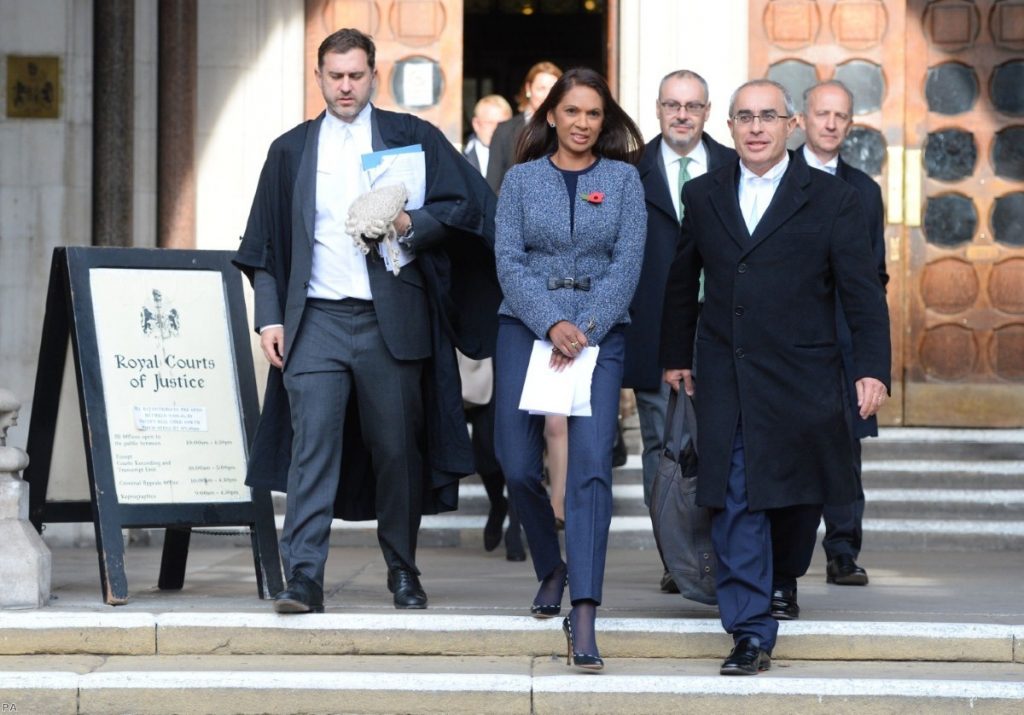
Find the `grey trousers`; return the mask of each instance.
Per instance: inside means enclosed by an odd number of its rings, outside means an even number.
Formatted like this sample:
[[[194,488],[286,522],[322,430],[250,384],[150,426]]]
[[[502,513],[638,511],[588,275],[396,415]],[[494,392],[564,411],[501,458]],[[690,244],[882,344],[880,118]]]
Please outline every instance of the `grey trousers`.
[[[644,504],[649,507],[654,481],[664,444],[666,414],[671,387],[666,383],[662,383],[659,390],[634,390],[636,400],[639,424],[643,446],[642,459]],[[684,448],[689,439],[689,435],[684,434],[681,444]]]
[[[424,422],[421,387],[422,361],[399,361],[393,358],[383,341],[372,302],[349,299],[338,301],[309,301],[300,330],[285,367],[284,382],[290,401],[293,431],[292,458],[289,471],[285,522],[280,545],[287,576],[300,572],[323,585],[334,504],[341,472],[342,448],[347,402],[355,391],[363,440],[371,454],[376,484],[376,511],[379,541],[389,568],[404,567],[416,572],[415,551],[422,507],[423,463],[420,442]]]

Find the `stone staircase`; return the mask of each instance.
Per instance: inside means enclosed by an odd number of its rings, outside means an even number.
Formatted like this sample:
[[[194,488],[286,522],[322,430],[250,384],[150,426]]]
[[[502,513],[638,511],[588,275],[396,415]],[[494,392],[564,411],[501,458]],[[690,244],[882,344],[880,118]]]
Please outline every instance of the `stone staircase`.
[[[872,551],[916,549],[946,551],[1024,550],[1024,430],[910,429],[883,429],[880,437],[863,441],[863,481],[866,495],[864,549]],[[624,467],[616,470],[613,488],[614,507],[610,538],[610,548],[655,549],[647,510],[643,503],[640,457],[632,454]],[[463,480],[458,512],[424,518],[419,543],[429,546],[480,546],[489,502],[482,486],[474,476]],[[376,545],[375,522],[333,523],[332,544],[341,546]],[[278,501],[278,513],[283,515],[283,496]]]
[[[613,534],[598,640],[609,667],[601,674],[580,674],[566,667],[559,619],[537,620],[522,615],[533,588],[529,564],[509,564],[499,552],[484,554],[480,538],[488,503],[478,480],[466,480],[458,513],[426,518],[421,541],[431,608],[421,613],[391,610],[372,524],[335,523],[326,615],[278,616],[256,599],[246,537],[195,535],[186,590],[177,595],[144,588],[154,580],[160,552],[156,532],[150,546],[129,548],[125,564],[146,574],[130,574],[134,600],[116,609],[99,605],[92,549],[56,551],[55,590],[58,600],[40,611],[0,612],[0,712],[65,713],[652,713],[729,713],[753,709],[787,713],[1024,713],[1024,503],[1024,431],[898,430],[865,444],[865,485],[869,495],[864,549],[873,583],[865,589],[825,585],[820,553],[801,586],[802,620],[782,623],[772,669],[753,678],[722,678],[717,669],[730,644],[713,609],[656,592],[657,566],[635,458],[616,474]]]
[[[602,674],[582,675],[567,669],[561,656],[551,654],[563,643],[557,620],[539,621],[524,617],[463,616],[420,614],[332,614],[284,618],[270,613],[56,614],[43,612],[0,615],[0,654],[0,685],[0,700],[17,708],[8,712],[75,713],[618,713],[677,712],[730,713],[753,706],[781,712],[831,713],[956,712],[1019,713],[1024,706],[1024,627],[967,624],[891,623],[782,623],[772,671],[753,678],[721,678],[716,671],[728,643],[716,619],[604,619],[601,625],[602,650],[610,665]]]
[[[891,428],[882,430],[879,438],[863,440],[863,480],[866,496],[864,528],[864,551],[908,550],[961,551],[1024,551],[1024,429],[1012,430]],[[459,511],[423,518],[419,541],[422,546],[481,547],[482,531],[489,505],[483,486],[475,476],[461,481]],[[614,506],[609,548],[655,549],[648,514],[642,500],[642,481],[639,455],[631,454],[625,466],[615,471],[613,489]],[[337,519],[332,525],[331,546],[376,546],[375,522],[343,522]],[[91,524],[55,524],[47,526],[46,541],[55,546],[92,546],[93,532]],[[193,545],[248,545],[247,535],[210,535],[233,530],[212,530],[194,535]],[[279,527],[283,524],[284,495],[274,496]],[[163,532],[157,530],[139,536],[158,545]]]

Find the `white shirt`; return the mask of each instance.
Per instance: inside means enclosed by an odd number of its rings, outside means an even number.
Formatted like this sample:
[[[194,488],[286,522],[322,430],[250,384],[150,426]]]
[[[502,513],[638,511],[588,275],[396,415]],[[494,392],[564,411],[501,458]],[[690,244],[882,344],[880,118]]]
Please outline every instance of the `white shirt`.
[[[838,154],[827,162],[822,163],[816,154],[805,144],[802,149],[806,162],[809,167],[825,171],[836,176],[838,164]]]
[[[482,175],[486,177],[489,160],[489,147],[482,144],[483,143],[474,137],[471,141],[471,150],[475,153],[479,166],[479,170]]]
[[[344,122],[327,112],[321,124],[318,140],[316,187],[316,202],[311,273],[307,294],[309,298],[337,300],[345,298],[372,299],[365,257],[345,231],[345,225],[352,202],[371,188],[361,167],[361,154],[372,152],[371,115],[373,106],[368,104],[351,123]]]
[[[749,234],[753,234],[760,219],[764,214],[770,204],[775,193],[789,164],[789,156],[787,151],[781,160],[763,175],[759,177],[751,171],[740,160],[740,168],[741,176],[739,184],[738,197],[740,206]]]
[[[677,212],[677,219],[681,219],[679,212],[681,198],[675,196],[679,173],[681,169],[680,159],[681,155],[677,154],[663,139],[660,143],[661,157],[664,166],[670,194],[674,197],[673,203]],[[707,151],[702,141],[698,141],[697,145],[686,155],[690,160],[687,167],[690,180],[707,173],[708,165]]]

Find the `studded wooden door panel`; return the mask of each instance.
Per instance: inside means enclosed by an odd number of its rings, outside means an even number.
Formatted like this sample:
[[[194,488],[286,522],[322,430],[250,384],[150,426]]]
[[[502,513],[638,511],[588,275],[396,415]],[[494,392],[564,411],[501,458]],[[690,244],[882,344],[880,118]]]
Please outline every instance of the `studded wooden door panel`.
[[[1024,424],[1024,0],[912,0],[907,7],[907,199],[909,333],[905,361],[905,413],[908,424],[988,426],[1019,426]]]
[[[801,111],[803,91],[819,81],[834,78],[843,81],[854,93],[854,125],[841,152],[845,160],[876,178],[882,186],[886,204],[887,269],[890,276],[888,291],[894,356],[892,374],[893,396],[879,417],[884,424],[903,424],[903,340],[905,333],[905,295],[907,288],[903,239],[903,193],[904,97],[905,3],[879,0],[750,0],[750,77],[770,77],[788,88]],[[790,146],[795,149],[804,140],[801,132],[795,134]]]
[[[452,142],[461,142],[461,115],[463,0],[305,0],[306,39],[305,43],[306,87],[306,117],[315,117],[325,106],[313,76],[319,43],[330,33],[343,27],[353,27],[373,36],[377,50],[378,89],[373,99],[375,106],[414,113],[439,127]]]

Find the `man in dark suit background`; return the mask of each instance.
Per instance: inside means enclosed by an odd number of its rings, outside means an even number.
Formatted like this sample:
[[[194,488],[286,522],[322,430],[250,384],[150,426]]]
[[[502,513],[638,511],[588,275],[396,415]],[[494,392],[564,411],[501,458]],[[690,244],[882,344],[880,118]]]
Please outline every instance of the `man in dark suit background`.
[[[467,141],[463,150],[463,154],[473,167],[483,176],[487,175],[489,164],[491,140],[498,125],[512,117],[512,110],[506,99],[500,95],[492,94],[483,97],[475,103],[471,124],[473,132]]]
[[[274,598],[278,613],[322,612],[324,575],[332,516],[378,520],[378,538],[388,569],[387,581],[397,608],[425,608],[427,601],[414,556],[421,513],[456,508],[458,476],[474,471],[467,431],[444,428],[463,419],[455,352],[441,324],[444,320],[485,340],[481,326],[495,324],[496,297],[466,296],[447,302],[469,308],[490,302],[488,324],[446,315],[440,293],[455,291],[460,280],[486,274],[467,265],[453,269],[455,243],[465,259],[473,245],[492,246],[494,197],[484,182],[435,127],[411,115],[382,111],[369,104],[377,79],[374,43],[358,30],[342,29],[323,40],[315,75],[327,106],[326,112],[280,136],[270,147],[235,263],[252,278],[255,291],[255,321],[264,353],[271,364],[263,410],[250,455],[248,483],[288,492],[281,549],[289,586]],[[370,189],[368,176],[361,168],[361,156],[372,151],[419,144],[425,153],[426,181],[424,207],[399,212],[393,223],[403,258],[398,276],[386,267],[374,245],[365,256],[346,232],[350,205]],[[457,334],[459,349],[476,358],[483,351]]]
[[[751,675],[769,668],[779,624],[771,615],[773,542],[819,522],[822,504],[846,504],[856,499],[856,484],[835,318],[837,288],[853,338],[855,387],[862,419],[876,413],[887,396],[890,373],[889,322],[884,292],[873,265],[859,196],[850,185],[791,159],[785,144],[796,123],[793,101],[782,86],[766,79],[745,83],[732,95],[729,124],[740,160],[684,185],[684,213],[679,249],[671,267],[663,315],[661,358],[667,383],[696,397],[699,462],[697,502],[712,509],[712,538],[717,557],[716,583],[721,621],[735,644],[719,671],[725,675]],[[705,301],[696,331],[700,269],[705,276]],[[695,349],[700,372],[696,381],[691,372]]]
[[[678,244],[682,207],[681,186],[686,182],[737,159],[735,151],[720,144],[703,131],[711,109],[707,82],[694,71],[682,69],[670,73],[661,80],[656,106],[661,132],[647,144],[638,168],[644,187],[648,215],[647,234],[641,277],[630,307],[631,324],[627,327],[623,387],[634,390],[643,445],[643,484],[645,504],[649,506],[654,479],[663,445],[669,386],[662,381],[658,358],[659,336],[668,270]],[[660,582],[661,591],[679,593],[666,568]]]
[[[847,164],[840,155],[840,148],[853,123],[853,96],[847,87],[837,80],[829,80],[807,89],[804,94],[804,112],[800,120],[806,134],[806,144],[796,152],[796,158],[806,161],[808,166],[828,172],[848,183],[857,190],[864,210],[871,250],[879,279],[884,288],[889,279],[885,262],[884,211],[881,191],[877,183],[866,173]],[[823,513],[826,529],[823,545],[828,559],[827,582],[839,585],[866,585],[868,581],[866,571],[855,563],[861,549],[864,500],[861,484],[861,439],[879,435],[876,416],[861,419],[858,414],[855,387],[850,374],[854,367],[853,348],[850,330],[840,308],[837,312],[837,330],[843,359],[852,425],[853,446],[859,496],[854,502],[844,505],[826,505]]]

